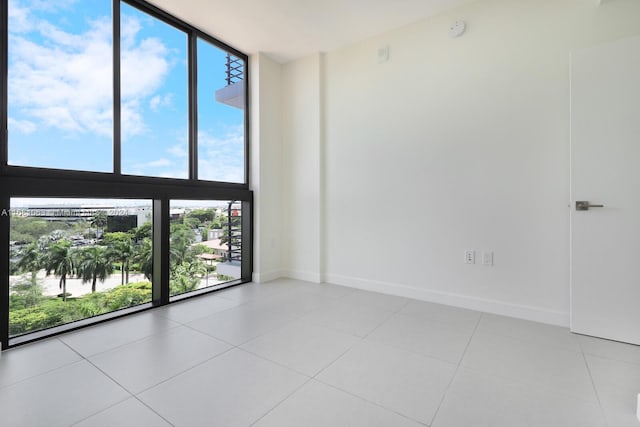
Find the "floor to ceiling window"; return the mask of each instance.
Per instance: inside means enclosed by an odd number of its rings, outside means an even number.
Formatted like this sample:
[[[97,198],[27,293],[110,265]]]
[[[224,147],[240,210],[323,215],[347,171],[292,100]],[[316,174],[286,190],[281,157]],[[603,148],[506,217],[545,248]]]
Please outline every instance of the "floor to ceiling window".
[[[221,285],[241,278],[242,242],[241,204],[233,201],[203,201],[171,200],[170,205],[170,296],[175,296]]]
[[[12,198],[10,202],[11,209],[10,224],[9,335],[13,337],[151,302],[152,298],[152,252],[151,248],[152,208],[150,201],[105,199],[95,200],[72,199]]]
[[[0,137],[0,339],[3,348],[89,323],[250,280],[252,195],[248,183],[247,56],[143,1],[108,0],[45,2],[38,0],[1,0],[2,88],[0,123],[5,130]]]

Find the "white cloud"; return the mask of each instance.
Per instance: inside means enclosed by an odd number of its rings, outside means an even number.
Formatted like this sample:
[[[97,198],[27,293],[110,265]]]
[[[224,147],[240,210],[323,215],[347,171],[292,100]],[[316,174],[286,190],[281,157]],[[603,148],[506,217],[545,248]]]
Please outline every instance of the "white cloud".
[[[198,134],[198,144],[205,147],[224,147],[228,148],[234,146],[241,146],[244,142],[244,125],[237,125],[235,126],[228,126],[222,137],[215,137],[204,131],[200,131]]]
[[[177,163],[182,163],[166,158],[159,158],[159,159],[143,162],[135,163],[131,165],[131,170],[127,172],[128,174],[146,176],[151,176],[175,178],[186,178],[188,174],[188,171],[186,167],[181,167]]]
[[[24,134],[28,134],[32,133],[37,129],[36,124],[30,121],[26,120],[19,120],[8,118],[8,124],[9,132],[16,131]]]
[[[126,140],[129,136],[142,134],[148,130],[147,125],[146,127],[140,106],[140,99],[130,99],[132,100],[123,101],[121,107],[121,131],[123,140]]]
[[[165,158],[164,158],[159,159],[154,161],[150,161],[146,166],[151,167],[166,167],[172,165],[171,161]]]
[[[12,1],[14,2],[9,2],[8,13],[9,22],[11,23],[11,32],[23,32],[30,31],[33,26],[29,16],[29,10],[26,8],[21,6],[18,1]]]
[[[171,106],[173,101],[173,94],[169,93],[164,95],[156,95],[151,98],[149,102],[149,105],[152,111],[156,112],[161,108]]]
[[[176,157],[181,158],[187,157],[188,153],[186,142],[184,143],[180,143],[171,147],[166,151],[170,154],[171,154]]]
[[[67,9],[79,0],[58,0],[54,1],[48,0],[30,0],[28,7],[23,5],[24,1],[18,0],[13,0],[8,3],[8,15],[11,33],[21,33],[30,31],[34,29],[38,20],[33,17],[31,11],[53,12]]]
[[[199,179],[229,182],[244,182],[244,127],[240,125],[228,128],[223,137],[218,138],[214,137],[207,132],[200,131],[198,135],[199,147],[198,155],[199,169]]]
[[[73,133],[93,133],[111,137],[113,126],[112,54],[112,29],[110,16],[87,21],[85,30],[73,34],[56,25],[58,20],[45,21],[32,11],[44,10],[48,12],[69,6],[77,0],[64,0],[53,7],[49,1],[32,0],[27,8],[24,2],[16,0],[10,3],[10,31],[9,98],[12,109],[12,123],[32,123],[38,127],[53,128]],[[144,108],[149,105],[146,99],[162,86],[171,68],[170,52],[160,39],[149,37],[140,39],[141,23],[134,17],[125,17],[122,24],[123,43],[121,57],[122,101],[121,109],[123,138],[143,133],[147,130],[144,120]],[[165,96],[157,101],[159,107],[170,101],[170,97]]]

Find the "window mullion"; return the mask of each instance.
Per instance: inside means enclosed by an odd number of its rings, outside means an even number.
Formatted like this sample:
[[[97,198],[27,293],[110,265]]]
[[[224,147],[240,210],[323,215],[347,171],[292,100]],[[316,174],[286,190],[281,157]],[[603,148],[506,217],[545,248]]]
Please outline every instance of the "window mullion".
[[[197,94],[197,37],[193,31],[189,33],[189,46],[188,53],[189,67],[188,71],[189,79],[189,86],[188,90],[189,98],[189,178],[193,180],[198,180],[198,112],[197,107],[198,103]]]
[[[0,82],[0,127],[1,131],[0,140],[0,173],[3,173],[8,163],[8,96],[7,92],[8,84],[8,2],[4,1],[0,7],[0,26],[1,30],[0,39],[0,51],[2,52],[0,56],[0,63],[2,70],[2,78]]]
[[[170,253],[169,224],[169,199],[153,200],[153,231],[152,235],[153,247],[153,259],[152,292],[154,305],[165,305],[169,303],[169,257]]]
[[[0,276],[0,334],[1,350],[8,348],[9,330],[9,260],[10,256],[9,227],[10,217],[9,213],[10,205],[9,195],[7,187],[4,183],[4,178],[0,176],[0,182],[2,190],[0,192],[0,272],[4,272]]]
[[[121,174],[121,81],[120,77],[121,69],[120,52],[121,48],[120,25],[120,0],[113,0],[112,12],[113,28],[112,42],[113,50],[113,142],[113,172],[116,176]]]

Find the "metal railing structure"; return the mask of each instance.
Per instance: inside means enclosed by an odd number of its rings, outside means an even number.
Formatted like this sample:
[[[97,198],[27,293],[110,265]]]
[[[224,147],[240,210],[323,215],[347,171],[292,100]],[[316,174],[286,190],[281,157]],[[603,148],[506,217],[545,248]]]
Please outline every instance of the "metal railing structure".
[[[244,79],[244,64],[243,60],[227,52],[226,59],[226,82],[228,86],[241,81]]]
[[[242,221],[242,206],[240,202],[235,201],[231,201],[228,203],[227,216],[227,245],[228,249],[226,257],[226,262],[241,261],[242,259],[242,229],[241,225]]]

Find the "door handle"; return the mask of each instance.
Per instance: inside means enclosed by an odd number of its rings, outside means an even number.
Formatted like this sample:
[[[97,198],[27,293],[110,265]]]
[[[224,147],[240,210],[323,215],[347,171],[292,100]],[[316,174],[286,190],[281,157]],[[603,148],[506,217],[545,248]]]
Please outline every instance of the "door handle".
[[[590,209],[591,208],[602,208],[605,206],[602,204],[592,204],[591,205],[589,201],[576,201],[576,211],[586,211]]]

